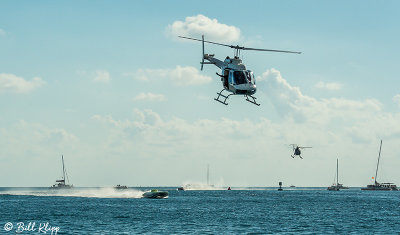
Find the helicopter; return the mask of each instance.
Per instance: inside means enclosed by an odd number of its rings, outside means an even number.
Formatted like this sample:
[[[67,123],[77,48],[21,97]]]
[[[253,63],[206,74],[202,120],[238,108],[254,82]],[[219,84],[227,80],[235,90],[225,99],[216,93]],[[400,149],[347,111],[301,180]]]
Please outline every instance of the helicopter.
[[[204,35],[202,35],[202,39],[190,38],[191,37],[177,36],[184,39],[194,40],[202,42],[202,53],[201,70],[203,70],[203,64],[213,64],[221,69],[221,74],[215,73],[220,77],[222,82],[223,88],[220,92],[217,92],[218,97],[213,99],[223,104],[228,105],[227,100],[231,95],[244,95],[247,101],[258,106],[261,105],[256,102],[256,97],[252,96],[256,93],[256,82],[254,74],[251,70],[247,70],[245,66],[240,58],[240,50],[249,50],[260,51],[275,52],[290,53],[301,54],[301,52],[277,50],[265,49],[252,48],[244,47],[237,45],[230,45],[214,42],[204,40]],[[223,46],[229,47],[234,49],[234,58],[227,56],[224,61],[214,58],[215,54],[204,54],[204,43],[208,43]],[[223,94],[223,91],[227,91],[228,93]],[[203,61],[208,59],[208,62]]]
[[[309,148],[313,148],[311,147],[305,147],[299,146],[296,144],[291,144],[291,145],[293,149],[293,155],[290,156],[293,158],[296,156],[299,156],[302,160],[303,158],[301,156],[301,150],[299,149]]]

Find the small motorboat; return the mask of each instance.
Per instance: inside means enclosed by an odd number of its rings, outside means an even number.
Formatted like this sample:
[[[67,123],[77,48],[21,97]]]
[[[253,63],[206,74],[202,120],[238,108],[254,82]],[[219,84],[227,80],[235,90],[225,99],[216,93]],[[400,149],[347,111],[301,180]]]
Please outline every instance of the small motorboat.
[[[156,199],[160,199],[168,197],[169,193],[166,191],[158,191],[157,189],[153,189],[149,192],[147,192],[143,193],[143,197],[146,198]]]
[[[180,191],[184,191],[185,190],[184,187],[178,187],[177,190]]]
[[[119,185],[118,183],[118,185],[114,187],[114,189],[119,190],[129,189],[128,188],[128,187],[123,185]]]

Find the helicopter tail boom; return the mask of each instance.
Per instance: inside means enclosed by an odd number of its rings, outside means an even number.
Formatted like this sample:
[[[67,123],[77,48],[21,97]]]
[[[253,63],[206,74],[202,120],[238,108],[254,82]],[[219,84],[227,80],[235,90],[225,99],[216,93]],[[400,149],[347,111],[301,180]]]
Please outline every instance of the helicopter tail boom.
[[[221,69],[226,66],[223,61],[222,61],[213,57],[215,56],[212,54],[204,54],[203,57],[204,59],[210,61],[208,62],[202,62],[202,64],[213,64],[220,68]]]

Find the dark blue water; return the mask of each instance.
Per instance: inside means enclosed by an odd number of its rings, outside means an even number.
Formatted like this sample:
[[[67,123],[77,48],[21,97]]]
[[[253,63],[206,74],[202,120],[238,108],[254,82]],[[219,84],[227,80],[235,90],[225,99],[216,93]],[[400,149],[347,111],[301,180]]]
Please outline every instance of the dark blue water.
[[[301,189],[281,191],[271,190],[253,190],[177,191],[172,189],[168,190],[171,195],[166,199],[150,199],[140,198],[141,191],[137,190],[124,194],[119,192],[111,193],[95,189],[90,190],[82,189],[76,193],[55,196],[46,189],[31,189],[21,190],[0,188],[0,234],[15,234],[18,221],[26,224],[36,222],[36,231],[25,231],[21,234],[37,234],[37,228],[39,224],[48,222],[50,226],[59,227],[58,234],[121,234],[154,233],[170,234],[175,233],[305,233],[313,234],[344,233],[360,233],[389,234],[400,233],[400,192],[370,192],[353,189],[336,192],[330,192],[323,189]],[[7,222],[11,222],[14,226],[10,232],[5,232],[4,227]]]

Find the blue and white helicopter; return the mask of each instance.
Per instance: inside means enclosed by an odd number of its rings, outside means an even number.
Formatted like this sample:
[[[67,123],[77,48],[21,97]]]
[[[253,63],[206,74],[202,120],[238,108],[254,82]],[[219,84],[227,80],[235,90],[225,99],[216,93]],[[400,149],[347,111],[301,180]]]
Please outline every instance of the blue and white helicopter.
[[[240,58],[240,50],[246,50],[263,51],[302,54],[299,52],[267,49],[249,48],[236,45],[237,46],[213,42],[204,40],[204,35],[202,35],[202,39],[191,38],[189,37],[179,36],[180,38],[198,41],[202,42],[202,52],[201,70],[203,70],[203,64],[213,64],[221,69],[221,74],[216,73],[221,79],[223,85],[223,89],[218,93],[217,92],[218,97],[213,99],[223,104],[228,105],[226,101],[231,95],[244,95],[247,101],[256,105],[259,106],[260,104],[256,102],[256,97],[252,96],[256,93],[256,82],[254,74],[251,70],[247,70],[245,66]],[[234,58],[227,56],[224,61],[214,58],[214,54],[204,54],[204,43],[208,43],[223,46],[229,47],[234,49]],[[222,94],[223,91],[226,91],[231,94]],[[205,62],[204,60],[208,60],[210,62]]]

